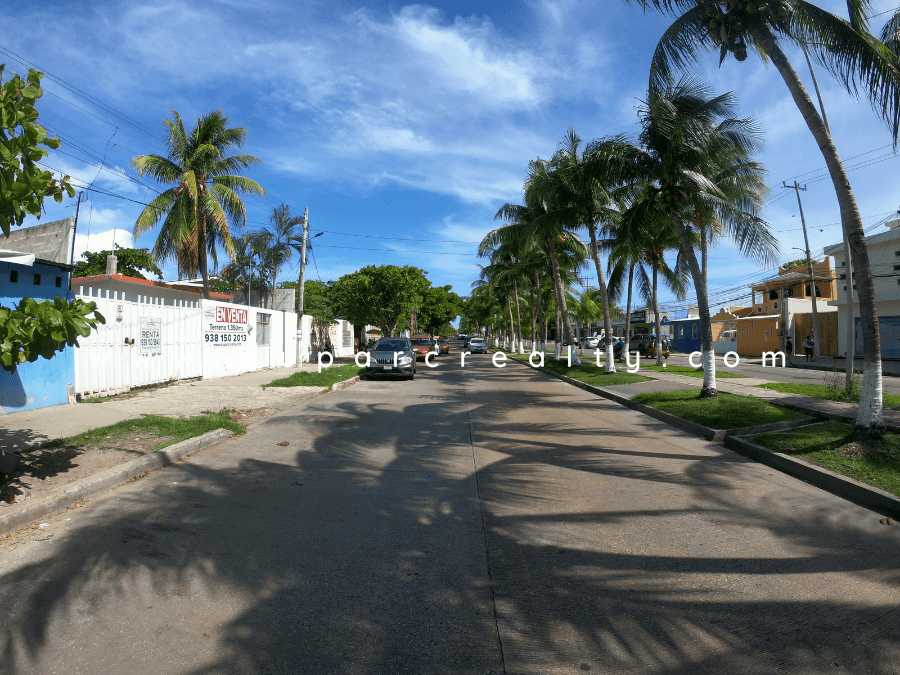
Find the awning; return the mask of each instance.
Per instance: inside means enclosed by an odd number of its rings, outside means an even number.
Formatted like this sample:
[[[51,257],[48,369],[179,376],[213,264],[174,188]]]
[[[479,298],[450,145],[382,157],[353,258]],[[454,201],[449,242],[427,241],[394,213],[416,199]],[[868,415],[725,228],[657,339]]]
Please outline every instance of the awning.
[[[0,261],[10,262],[27,266],[33,266],[36,256],[32,254],[9,250],[4,250],[0,249]]]

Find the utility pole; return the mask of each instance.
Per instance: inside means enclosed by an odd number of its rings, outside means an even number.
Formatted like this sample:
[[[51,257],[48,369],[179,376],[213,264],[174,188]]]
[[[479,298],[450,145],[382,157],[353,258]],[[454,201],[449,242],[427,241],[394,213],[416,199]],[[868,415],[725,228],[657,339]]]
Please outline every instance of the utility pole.
[[[812,304],[814,349],[814,357],[820,357],[819,325],[818,320],[815,278],[811,258],[807,232],[803,210],[799,192],[807,189],[805,185],[801,187],[795,179],[793,186],[783,183],[783,187],[794,189],[797,197],[805,243],[805,252],[809,275]]]
[[[309,218],[308,216],[309,210],[307,206],[304,211],[303,224],[303,230],[301,250],[301,261],[298,292],[298,323],[304,313],[304,297],[305,275],[307,241],[309,232]]]
[[[74,259],[75,241],[77,230],[77,226],[80,208],[80,204],[84,195],[84,191],[79,191],[76,204],[76,214],[73,226],[72,235],[72,243],[70,257],[70,264],[74,265]],[[71,285],[72,273],[69,276],[69,290],[72,291]]]

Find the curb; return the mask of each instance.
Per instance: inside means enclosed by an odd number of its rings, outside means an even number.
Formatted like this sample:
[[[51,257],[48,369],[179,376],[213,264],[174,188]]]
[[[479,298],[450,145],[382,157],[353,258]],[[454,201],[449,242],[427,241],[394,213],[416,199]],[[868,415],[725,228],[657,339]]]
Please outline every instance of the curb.
[[[335,383],[326,391],[336,391],[347,387],[360,381],[360,376],[358,375],[353,377],[346,380]]]
[[[63,511],[71,506],[107,490],[118,486],[149,471],[171,464],[187,456],[231,438],[233,433],[226,429],[218,429],[147,454],[143,457],[124,463],[67,485],[58,492],[48,496],[39,501],[25,505],[8,513],[0,514],[0,535],[6,534],[37,519]]]
[[[809,484],[876,512],[895,518],[900,519],[900,498],[881,489],[833,472],[829,470],[769,449],[741,437],[731,436],[724,440],[725,447],[741,455],[799,479]]]

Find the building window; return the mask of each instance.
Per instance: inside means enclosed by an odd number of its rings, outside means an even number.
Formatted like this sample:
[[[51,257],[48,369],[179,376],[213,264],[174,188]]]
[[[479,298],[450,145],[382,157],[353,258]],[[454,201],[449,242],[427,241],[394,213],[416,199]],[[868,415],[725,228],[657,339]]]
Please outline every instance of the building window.
[[[843,291],[847,291],[847,287],[845,284],[843,287]]]
[[[778,291],[776,290],[770,290],[769,293],[769,300],[777,300],[779,296],[778,295]]]
[[[857,289],[856,283],[855,285],[854,283],[852,287],[854,291]]]
[[[17,283],[18,279],[18,271],[16,270],[11,270],[10,273],[10,282],[13,283]]]
[[[682,338],[684,337],[684,326],[682,325],[683,326],[679,326],[679,337]],[[898,283],[900,283],[900,279],[898,279]]]
[[[257,313],[257,320],[256,324],[257,332],[256,340],[258,346],[268,346],[270,343],[270,322],[271,314],[259,312],[261,313]]]
[[[698,328],[697,324],[693,324],[692,327],[692,337],[693,339],[697,339],[698,335]]]
[[[39,274],[34,274],[34,285],[40,285],[41,281],[41,275]]]
[[[841,273],[839,278],[842,280],[844,280],[846,279],[846,275],[845,273]],[[895,270],[897,267],[898,266],[895,266]]]
[[[55,285],[57,288],[61,288],[62,284],[62,278],[59,276],[57,276],[55,280]]]

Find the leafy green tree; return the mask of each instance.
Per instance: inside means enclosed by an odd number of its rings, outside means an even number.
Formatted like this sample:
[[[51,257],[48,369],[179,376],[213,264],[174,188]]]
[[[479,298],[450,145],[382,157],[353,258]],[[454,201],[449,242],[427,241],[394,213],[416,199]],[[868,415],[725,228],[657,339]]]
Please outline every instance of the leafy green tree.
[[[204,296],[209,299],[209,258],[217,265],[217,245],[221,245],[231,257],[235,254],[228,220],[239,228],[246,222],[246,210],[238,193],[265,194],[264,189],[255,181],[235,173],[239,169],[248,168],[261,162],[257,157],[244,154],[226,156],[226,150],[244,145],[246,128],[227,128],[228,119],[221,110],[216,110],[198,119],[197,126],[188,135],[178,111],[172,110],[172,119],[163,121],[169,131],[167,157],[156,155],[140,155],[131,161],[140,176],[149,175],[162,184],[175,184],[153,199],[140,215],[134,227],[134,238],[155,227],[162,220],[163,224],[152,252],[158,261],[176,260],[180,275],[194,276],[199,272],[203,278]]]
[[[40,357],[50,359],[67,345],[72,346],[77,345],[77,337],[87,337],[98,323],[105,324],[105,319],[96,309],[96,303],[77,299],[70,301],[57,297],[52,301],[38,301],[26,297],[21,300],[14,309],[0,307],[0,364],[7,372],[14,372],[18,364],[35,361]]]
[[[378,326],[384,336],[395,336],[402,321],[408,321],[414,307],[421,303],[422,294],[431,286],[421,269],[410,266],[381,265],[365,267],[353,273],[342,276],[332,287],[333,308],[338,314],[342,314],[352,323],[359,326],[367,324]]]
[[[850,182],[829,130],[799,77],[783,50],[785,44],[795,45],[811,53],[852,96],[861,93],[870,99],[876,112],[888,122],[895,142],[900,132],[900,77],[897,58],[887,47],[899,44],[894,38],[899,21],[889,21],[883,36],[888,46],[868,34],[866,16],[872,9],[872,0],[848,0],[849,21],[837,16],[806,0],[761,0],[754,2],[739,0],[631,0],[644,8],[651,7],[676,18],[657,44],[651,65],[651,90],[665,87],[675,69],[684,69],[696,65],[701,54],[714,50],[718,52],[720,65],[729,54],[743,62],[750,51],[756,51],[764,62],[771,61],[782,78],[823,155],[835,190],[856,282],[862,328],[864,359],[864,386],[856,421],[858,430],[877,433],[883,426],[883,392],[880,335],[875,304],[875,292],[862,220]]]
[[[461,298],[452,291],[452,285],[437,287],[430,287],[423,292],[416,312],[417,322],[420,328],[427,330],[432,336],[443,334],[444,327],[457,318],[461,310],[462,302]]]
[[[266,262],[271,271],[270,273],[273,305],[278,271],[291,259],[293,250],[300,250],[304,220],[303,216],[292,215],[289,205],[282,204],[273,209],[273,213],[270,217],[270,231],[272,235],[270,242],[270,251],[266,258]]]
[[[43,146],[53,149],[60,147],[60,139],[48,137],[47,131],[37,122],[38,112],[35,105],[43,93],[40,83],[43,73],[30,69],[25,80],[16,74],[7,82],[0,87],[0,227],[4,235],[8,236],[12,225],[21,226],[27,214],[40,218],[44,199],[52,196],[57,203],[62,201],[64,192],[70,197],[74,196],[74,191],[66,175],[58,180],[48,171],[41,170],[35,163],[49,154]],[[0,80],[6,67],[0,64]]]
[[[154,274],[161,281],[163,277],[162,272],[156,264],[153,257],[146,248],[139,249],[125,248],[115,245],[115,251],[107,250],[96,252],[85,251],[81,256],[85,259],[76,263],[73,272],[73,277],[97,276],[106,274],[106,260],[108,255],[115,255],[117,259],[117,273],[134,278],[146,279],[142,271]]]

